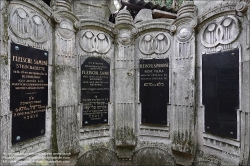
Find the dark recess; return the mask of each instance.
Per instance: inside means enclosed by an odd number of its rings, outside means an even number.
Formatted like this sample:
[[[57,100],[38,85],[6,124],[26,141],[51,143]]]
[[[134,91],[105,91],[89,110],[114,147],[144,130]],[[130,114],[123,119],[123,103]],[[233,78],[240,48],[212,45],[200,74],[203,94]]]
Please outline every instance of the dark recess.
[[[43,2],[45,2],[49,7],[50,5],[51,0],[43,0]]]

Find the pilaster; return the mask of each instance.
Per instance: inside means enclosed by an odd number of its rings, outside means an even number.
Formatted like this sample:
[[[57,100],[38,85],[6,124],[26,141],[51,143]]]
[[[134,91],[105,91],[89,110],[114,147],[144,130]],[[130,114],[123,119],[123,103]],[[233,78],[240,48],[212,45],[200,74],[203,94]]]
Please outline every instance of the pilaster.
[[[190,1],[184,1],[177,14],[177,18],[173,24],[171,30],[174,35],[174,45],[175,53],[172,58],[172,80],[171,87],[172,91],[171,100],[171,111],[173,115],[172,126],[172,143],[171,148],[177,164],[186,165],[192,165],[195,156],[196,146],[196,140],[195,129],[196,123],[195,116],[196,118],[195,99],[195,40],[194,29],[197,23],[196,18],[196,6]]]
[[[71,153],[71,157],[79,153],[79,131],[79,126],[78,119],[80,108],[78,96],[79,87],[78,83],[77,70],[77,58],[75,50],[75,35],[78,30],[78,20],[75,15],[71,12],[72,5],[71,1],[57,0],[51,3],[54,10],[52,15],[52,19],[55,24],[54,41],[55,45],[54,50],[53,63],[54,67],[53,72],[53,94],[52,101],[53,103],[52,108],[53,124],[52,128],[53,132],[53,142],[52,144],[53,152],[64,153]]]
[[[115,29],[116,37],[115,60],[115,85],[116,89],[114,93],[115,97],[115,142],[118,158],[123,159],[131,159],[133,150],[136,145],[135,126],[135,79],[135,74],[134,67],[135,69],[134,58],[134,39],[136,32],[135,26],[132,21],[132,17],[126,9],[122,9],[119,13],[116,19]]]

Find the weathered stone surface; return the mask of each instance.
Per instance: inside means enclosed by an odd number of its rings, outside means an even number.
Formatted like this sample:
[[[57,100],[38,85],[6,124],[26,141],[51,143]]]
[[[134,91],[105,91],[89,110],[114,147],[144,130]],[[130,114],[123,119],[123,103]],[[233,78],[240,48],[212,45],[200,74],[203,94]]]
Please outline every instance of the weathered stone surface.
[[[87,152],[81,156],[78,160],[76,165],[78,166],[87,165],[115,165],[117,161],[116,153],[107,149],[102,148],[98,148]]]
[[[250,100],[250,24],[249,26],[250,12],[249,0],[239,1],[205,1],[197,0],[184,2],[178,11],[176,19],[153,19],[151,10],[145,9],[141,10],[134,20],[126,9],[120,10],[114,25],[108,21],[112,1],[80,0],[75,1],[67,0],[53,0],[51,8],[42,1],[19,0],[11,1],[1,0],[0,5],[0,119],[0,165],[7,165],[8,161],[3,163],[7,153],[20,153],[23,157],[13,159],[21,165],[21,160],[28,161],[27,165],[38,164],[48,164],[51,160],[43,153],[70,153],[70,161],[71,165],[200,165],[247,165],[250,160],[249,156],[250,134],[249,122]],[[15,145],[11,144],[11,133],[10,90],[10,42],[48,51],[49,52],[48,67],[48,105],[46,109],[46,132],[44,136],[34,138]],[[235,113],[237,120],[237,137],[233,139],[206,132],[205,127],[206,106],[203,105],[202,92],[202,56],[209,54],[234,50],[239,49],[239,106]],[[83,105],[81,101],[81,66],[88,57],[100,58],[110,64],[110,97],[108,103],[108,122],[104,124],[86,126],[82,127],[82,115]],[[167,109],[166,124],[150,124],[142,123],[142,104],[140,100],[140,60],[169,59],[169,65],[169,86],[169,101],[165,105]],[[34,161],[37,156],[42,160]],[[168,1],[174,4],[178,1]],[[156,112],[152,106],[152,112]]]
[[[152,14],[152,10],[150,9],[141,9],[137,15],[136,16],[134,20],[134,23],[145,21],[152,20],[153,19]]]
[[[149,147],[148,148],[144,148],[139,150],[134,153],[133,161],[133,165],[143,166],[148,165],[156,166],[159,165],[174,166],[175,164],[174,158],[167,152],[159,148]]]

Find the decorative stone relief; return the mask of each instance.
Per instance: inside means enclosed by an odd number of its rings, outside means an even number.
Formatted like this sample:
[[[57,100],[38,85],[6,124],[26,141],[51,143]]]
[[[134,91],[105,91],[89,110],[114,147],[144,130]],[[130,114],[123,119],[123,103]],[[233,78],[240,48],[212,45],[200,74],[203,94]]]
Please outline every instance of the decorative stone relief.
[[[235,141],[221,138],[220,137],[212,136],[208,134],[203,134],[203,139],[205,147],[206,146],[223,152],[227,154],[233,155],[239,157],[240,155],[240,143]]]
[[[80,45],[82,49],[83,50],[87,52],[92,53],[94,52],[103,54],[108,52],[109,51],[111,47],[111,43],[109,38],[105,33],[101,32],[93,32],[89,30],[83,33],[80,39]]]
[[[18,37],[18,43],[24,43],[24,40],[30,39],[31,41],[35,43],[35,47],[39,47],[39,45],[44,44],[48,39],[48,28],[46,24],[46,21],[34,11],[23,7],[19,7],[13,9],[10,14],[10,28],[13,33]]]
[[[58,42],[58,51],[57,55],[71,58],[70,57],[74,58],[74,54],[73,51],[75,47],[74,45],[75,43],[75,36],[73,26],[72,24],[66,21],[62,21],[60,24],[60,29],[59,27],[57,33],[59,41]]]
[[[214,20],[207,25],[205,27],[202,33],[201,38],[201,43],[206,47],[214,47],[220,45],[218,44],[225,45],[230,44],[236,40],[239,34],[239,28],[238,21],[235,17],[231,16],[224,16],[226,17],[221,17],[215,20]]]
[[[177,36],[179,41],[184,42],[188,40],[189,40],[192,35],[191,28],[187,27],[183,27],[179,29]]]
[[[180,28],[179,29],[177,32],[177,39],[178,39],[176,44],[177,44],[178,55],[177,53],[176,55],[176,60],[183,59],[188,59],[193,57],[194,51],[191,44],[192,37],[193,35],[192,28],[187,26],[184,26]]]
[[[139,48],[141,52],[148,55],[151,54],[155,53],[159,54],[163,54],[164,53],[169,49],[170,45],[170,41],[168,35],[163,33],[158,33],[158,34],[154,36],[151,34],[147,34],[142,37],[139,43]]]
[[[135,36],[136,36],[138,32],[137,29],[133,23],[133,19],[129,12],[124,7],[124,9],[120,11],[116,18],[116,22],[114,30],[114,34],[116,35],[116,39],[118,54],[115,56],[117,56],[116,60],[121,61],[119,60],[126,61],[133,61],[134,57],[134,46]]]
[[[248,7],[247,3],[245,2],[238,2],[236,6],[236,9],[237,13],[239,16],[243,16],[246,11],[247,11]]]

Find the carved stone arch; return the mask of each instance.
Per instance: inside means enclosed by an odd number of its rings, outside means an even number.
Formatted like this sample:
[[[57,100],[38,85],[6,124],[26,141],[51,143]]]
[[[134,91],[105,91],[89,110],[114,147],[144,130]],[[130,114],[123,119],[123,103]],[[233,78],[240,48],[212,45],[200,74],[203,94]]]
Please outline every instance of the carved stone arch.
[[[175,161],[173,156],[168,152],[160,148],[156,147],[144,147],[134,152],[133,161],[133,165],[145,166],[146,165],[160,165],[175,166]]]
[[[198,17],[199,29],[203,27],[207,22],[212,20],[218,17],[222,16],[231,15],[235,15],[236,12],[244,12],[247,8],[247,7],[246,3],[242,2],[239,2],[237,3],[233,1],[225,1],[212,8],[210,8],[206,11],[200,15]]]
[[[83,29],[96,29],[102,31],[107,34],[109,34],[113,39],[115,34],[114,28],[114,24],[107,22],[102,22],[98,20],[91,20],[87,19],[89,20],[81,20],[80,23],[80,28]]]
[[[46,17],[49,17],[45,19],[48,19],[50,17],[52,13],[52,8],[43,1],[41,0],[32,1],[28,0],[23,0],[23,2],[17,1],[16,3],[25,5],[26,6],[28,5],[33,9],[40,12],[40,14],[41,14],[45,16],[46,14]]]
[[[117,161],[116,153],[115,152],[105,148],[95,148],[97,149],[93,149],[89,151],[88,151],[79,157],[77,162],[76,166],[89,165],[115,165]]]

